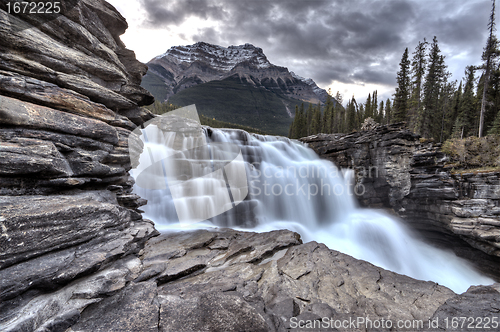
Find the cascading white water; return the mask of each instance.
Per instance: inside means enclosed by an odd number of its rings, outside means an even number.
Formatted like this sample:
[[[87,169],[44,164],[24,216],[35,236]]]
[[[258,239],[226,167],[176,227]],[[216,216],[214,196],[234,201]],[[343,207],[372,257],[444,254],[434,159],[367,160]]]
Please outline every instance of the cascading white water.
[[[466,291],[470,285],[490,284],[494,281],[479,274],[465,261],[448,252],[430,246],[420,241],[398,220],[380,211],[357,207],[353,195],[354,187],[349,183],[352,175],[340,171],[330,162],[319,158],[314,151],[299,143],[280,137],[253,135],[237,130],[205,129],[208,143],[223,142],[237,144],[242,151],[249,185],[248,198],[237,206],[238,213],[227,212],[208,221],[187,226],[179,223],[172,196],[168,188],[155,190],[143,189],[140,184],[135,186],[134,191],[149,201],[144,207],[145,217],[155,221],[157,229],[164,231],[179,229],[222,226],[260,232],[281,229],[288,229],[300,233],[304,242],[313,241],[324,243],[330,248],[370,262],[383,268],[419,279],[434,281],[459,293]],[[147,159],[155,159],[148,163],[160,160],[167,155],[164,136],[158,134],[156,127],[150,126],[143,130],[148,140],[141,158],[141,165]],[[183,139],[182,149],[190,149],[197,146],[193,138]],[[199,180],[196,185],[202,193],[204,186],[214,185],[208,180]],[[139,170],[133,170],[132,174],[137,180]]]

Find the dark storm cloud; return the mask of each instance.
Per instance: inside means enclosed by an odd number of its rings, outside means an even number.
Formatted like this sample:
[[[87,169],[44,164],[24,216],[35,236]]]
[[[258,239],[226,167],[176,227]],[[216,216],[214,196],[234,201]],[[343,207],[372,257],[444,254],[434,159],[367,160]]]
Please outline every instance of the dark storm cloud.
[[[194,16],[204,19],[210,19],[219,20],[223,19],[224,15],[223,7],[215,4],[208,0],[186,0],[176,1],[154,0],[141,0],[141,2],[148,15],[145,24],[151,27],[162,27],[174,24],[179,24],[189,17]]]
[[[178,25],[191,16],[217,22],[217,27],[202,29],[191,37],[197,41],[203,41],[224,46],[251,43],[262,48],[272,63],[290,67],[302,76],[311,77],[322,87],[335,80],[345,83],[359,82],[377,84],[394,85],[399,62],[404,49],[408,47],[411,55],[418,41],[426,37],[429,42],[436,34],[443,52],[449,52],[448,58],[461,53],[463,65],[472,64],[479,59],[486,36],[486,25],[491,4],[489,0],[466,1],[444,0],[383,0],[379,1],[287,0],[268,1],[262,0],[164,0],[142,0],[148,15],[145,24],[156,26]]]

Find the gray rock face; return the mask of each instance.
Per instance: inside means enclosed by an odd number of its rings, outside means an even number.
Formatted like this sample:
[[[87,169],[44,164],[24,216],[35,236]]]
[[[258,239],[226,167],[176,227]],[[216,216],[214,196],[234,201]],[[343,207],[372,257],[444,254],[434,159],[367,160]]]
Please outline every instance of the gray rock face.
[[[453,174],[444,166],[447,158],[440,150],[440,144],[421,143],[418,136],[405,129],[403,124],[395,124],[353,133],[310,136],[302,139],[321,156],[334,162],[340,167],[353,169],[357,172],[358,199],[362,206],[391,209],[393,213],[403,217],[411,227],[417,230],[427,239],[440,246],[453,249],[456,254],[472,261],[481,270],[497,280],[500,280],[500,221],[499,217],[500,199],[498,188],[500,181],[500,172],[489,172],[473,174]]]
[[[136,282],[156,281],[158,285],[158,300],[160,304],[159,331],[283,331],[294,326],[294,319],[340,319],[351,316],[391,319],[421,319],[427,321],[441,304],[455,294],[450,290],[431,282],[420,281],[385,270],[335,251],[315,242],[302,244],[297,234],[286,230],[264,233],[247,233],[221,229],[217,231],[206,231],[202,230],[185,233],[164,234],[149,241],[143,251],[143,271]],[[166,275],[173,276],[167,279],[161,277]]]
[[[83,309],[122,290],[120,300],[140,308],[156,297],[156,286],[151,288],[151,282],[126,286],[140,274],[141,261],[137,256],[147,240],[158,233],[151,222],[142,219],[139,208],[146,201],[131,193],[133,180],[127,172],[132,168],[128,152],[128,137],[134,128],[152,116],[138,107],[153,102],[152,96],[138,85],[148,68],[136,60],[133,52],[126,50],[119,38],[128,25],[118,12],[104,1],[89,1],[81,0],[67,13],[41,26],[34,15],[21,18],[10,16],[5,10],[5,2],[0,3],[0,296],[0,331],[63,331],[93,313]],[[116,331],[129,328],[116,323]],[[147,326],[129,314],[130,318],[142,326]],[[153,305],[150,310],[158,315],[158,308]],[[90,324],[81,330],[96,330]],[[153,328],[157,328],[157,319],[153,318]]]
[[[442,305],[438,309],[430,320],[436,323],[439,331],[475,331],[479,329],[486,329],[497,330],[500,326],[498,313],[500,312],[500,284],[496,284],[491,286],[472,287],[465,293],[453,297],[449,299]]]
[[[388,320],[415,319],[427,321],[445,301],[456,296],[451,290],[431,282],[420,281],[385,270],[335,251],[315,242],[303,244],[296,233],[284,230],[265,233],[250,233],[224,229],[164,234],[150,239],[137,255],[124,256],[122,252],[114,251],[120,258],[91,274],[69,274],[77,266],[91,260],[79,259],[80,255],[88,258],[89,253],[106,257],[111,248],[103,252],[80,245],[76,254],[69,250],[57,251],[57,257],[41,256],[45,261],[30,260],[31,265],[14,265],[1,271],[3,280],[18,280],[17,284],[1,286],[10,291],[2,294],[0,323],[5,331],[281,331],[296,327],[298,321],[311,321],[365,317]],[[72,280],[69,284],[61,279],[63,274]],[[22,271],[22,267],[31,269],[32,275]],[[63,253],[70,257],[64,260]],[[16,272],[24,277],[15,277]]]

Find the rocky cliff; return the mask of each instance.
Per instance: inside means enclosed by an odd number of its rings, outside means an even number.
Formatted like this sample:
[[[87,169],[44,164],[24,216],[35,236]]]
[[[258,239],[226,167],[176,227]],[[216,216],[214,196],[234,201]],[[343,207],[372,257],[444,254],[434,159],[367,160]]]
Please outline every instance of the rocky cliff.
[[[310,136],[302,139],[321,156],[335,162],[338,166],[356,170],[358,187],[358,198],[361,205],[370,207],[391,209],[428,240],[445,248],[453,248],[457,254],[474,262],[484,271],[498,280],[500,276],[500,176],[499,171],[452,174],[446,165],[447,157],[440,149],[440,144],[426,143],[415,134],[407,130],[403,123],[385,126],[379,126],[370,130],[346,134],[338,134]]]
[[[0,296],[0,329],[10,331],[59,330],[75,321],[84,308],[104,295],[124,287],[128,276],[138,267],[139,259],[133,258],[143,247],[146,240],[157,233],[150,221],[143,220],[139,208],[146,201],[132,193],[133,180],[128,173],[131,167],[128,152],[128,138],[132,130],[152,116],[139,107],[153,102],[153,97],[139,85],[147,67],[136,60],[133,52],[125,48],[119,37],[127,27],[125,20],[115,9],[104,1],[76,1],[73,7],[64,8],[63,14],[41,25],[37,15],[8,15],[5,1],[0,4]]]
[[[319,331],[318,324],[326,319],[330,325],[320,327],[326,331],[365,330],[366,322],[352,328],[342,323],[359,317],[368,317],[372,320],[421,320],[424,325],[430,316],[466,315],[473,306],[476,316],[490,317],[498,312],[498,287],[478,287],[460,296],[432,282],[420,281],[390,272],[329,249],[315,242],[303,244],[298,234],[285,230],[258,234],[224,229],[158,235],[150,221],[142,219],[139,207],[146,202],[131,191],[134,180],[129,176],[128,138],[135,127],[152,116],[139,107],[152,102],[152,97],[138,85],[146,69],[118,39],[128,25],[113,7],[101,0],[79,0],[57,17],[41,26],[36,17],[7,15],[4,1],[0,5],[0,331],[285,331],[298,326],[313,326]]]

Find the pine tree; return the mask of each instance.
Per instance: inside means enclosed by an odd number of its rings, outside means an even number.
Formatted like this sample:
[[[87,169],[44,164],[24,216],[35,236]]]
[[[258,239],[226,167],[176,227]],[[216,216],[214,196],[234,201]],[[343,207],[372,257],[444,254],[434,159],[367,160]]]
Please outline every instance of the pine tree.
[[[355,130],[356,129],[357,121],[357,103],[354,97],[354,95],[348,103],[346,113],[347,111],[346,118],[346,132],[351,132]]]
[[[321,133],[332,133],[333,121],[333,113],[334,103],[331,96],[331,89],[328,90],[327,98],[324,109],[322,125]]]
[[[308,127],[307,118],[306,114],[304,110],[304,104],[302,103],[300,107],[299,112],[298,133],[298,138],[304,137],[308,136]]]
[[[293,139],[298,138],[297,135],[298,131],[297,127],[298,123],[298,116],[299,112],[298,109],[298,105],[296,105],[295,108],[295,114],[294,119],[290,127],[289,132],[289,138]]]
[[[482,55],[484,74],[483,91],[482,95],[480,116],[479,127],[479,131],[478,136],[482,138],[484,123],[484,117],[486,108],[488,87],[490,76],[491,69],[495,60],[499,56],[498,44],[498,40],[494,34],[495,28],[495,0],[492,0],[492,8],[488,25],[489,33],[486,46]]]
[[[475,114],[476,98],[474,95],[474,78],[475,78],[473,66],[467,66],[465,73],[466,77],[465,78],[466,81],[463,93],[458,109],[458,114],[457,119],[455,123],[455,129],[456,133],[455,136],[463,137],[467,137],[474,133],[475,125]]]
[[[428,69],[424,86],[424,91],[423,108],[419,117],[420,123],[420,134],[425,137],[434,138],[439,140],[440,136],[440,129],[442,110],[439,106],[440,102],[439,98],[442,89],[449,75],[444,62],[444,56],[442,55],[438,45],[437,37],[434,37],[429,56]]]
[[[310,135],[314,135],[317,134],[321,131],[321,122],[322,124],[321,117],[321,107],[319,103],[318,103],[316,107],[314,108],[313,113],[313,117],[311,123]]]
[[[398,85],[396,89],[394,104],[394,115],[392,121],[397,122],[406,121],[407,119],[408,106],[410,93],[410,62],[408,56],[408,48],[406,48],[403,54],[400,64],[400,69],[397,75],[397,83]]]
[[[428,43],[424,37],[424,42],[419,42],[413,54],[411,65],[411,96],[409,104],[409,109],[407,117],[408,119],[408,126],[412,131],[416,132],[420,131],[419,125],[421,121],[418,116],[422,114],[422,91],[427,61],[426,55]]]
[[[378,114],[377,119],[376,117],[375,121],[382,124],[383,122],[384,124],[384,117],[385,119],[384,110],[384,101],[381,101],[380,104],[377,114]]]
[[[451,120],[453,121],[453,125],[450,129],[449,136],[456,138],[460,136],[461,132],[461,124],[457,122],[458,120],[459,113],[459,109],[462,98],[462,81],[460,81],[458,89],[454,92],[453,100],[451,108],[452,111],[451,116]]]
[[[493,135],[500,135],[500,111],[499,111],[493,124],[488,133],[488,134]]]
[[[307,110],[306,113],[306,135],[304,136],[308,136],[311,135],[311,125],[313,117],[314,110],[312,105],[310,102]]]
[[[392,123],[392,114],[393,114],[391,101],[389,98],[386,100],[385,107],[385,116],[386,120],[385,123],[387,124]]]
[[[487,100],[489,101],[486,106],[484,117],[484,123],[483,132],[489,132],[493,124],[500,109],[500,64],[492,69],[490,76],[490,81],[488,85],[488,91]],[[478,88],[477,97],[482,96],[482,90],[481,94]],[[478,105],[479,110],[481,105]]]
[[[452,106],[454,94],[456,90],[456,81],[452,81],[454,82],[445,83],[441,92],[440,98],[441,118],[441,128],[440,132],[439,141],[442,142],[449,138],[451,129],[454,123],[454,119],[452,116],[453,111]]]
[[[378,105],[377,94],[378,94],[377,90],[375,90],[372,95],[372,101],[371,105],[372,109],[371,114],[372,112],[372,117],[374,120],[378,118],[378,114],[377,109]]]
[[[370,92],[367,99],[365,106],[364,118],[372,117],[373,119],[372,106],[371,108],[372,100]]]
[[[335,96],[335,98],[336,102],[333,109],[332,119],[332,133],[340,133],[344,132],[344,116],[345,109],[342,105],[343,101],[343,97],[338,90]]]
[[[364,108],[363,104],[360,104],[358,108],[357,113],[356,123],[362,123],[366,117],[365,116],[366,110]]]

